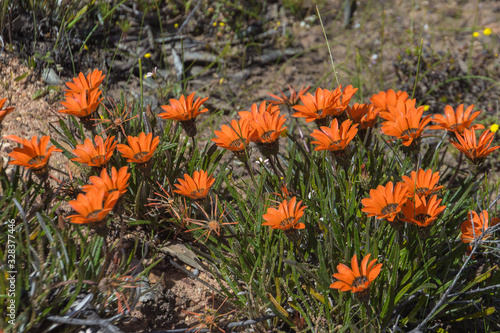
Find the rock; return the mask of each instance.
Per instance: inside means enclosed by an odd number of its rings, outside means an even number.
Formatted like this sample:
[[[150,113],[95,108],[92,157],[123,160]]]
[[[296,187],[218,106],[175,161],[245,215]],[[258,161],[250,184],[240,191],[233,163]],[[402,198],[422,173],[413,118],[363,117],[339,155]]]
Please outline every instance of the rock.
[[[50,85],[57,85],[55,86],[62,84],[62,81],[54,69],[50,68],[44,68],[42,71],[42,79],[45,84]]]

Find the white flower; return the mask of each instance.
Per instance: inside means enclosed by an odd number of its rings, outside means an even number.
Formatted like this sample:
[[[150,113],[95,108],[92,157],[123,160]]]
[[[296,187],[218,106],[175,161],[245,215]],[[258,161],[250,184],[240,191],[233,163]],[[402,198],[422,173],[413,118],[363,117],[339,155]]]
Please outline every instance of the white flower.
[[[257,164],[263,165],[269,162],[269,160],[267,159],[264,160],[262,157],[259,157],[256,161]]]
[[[155,67],[152,72],[148,72],[145,76],[145,78],[154,77],[156,76],[157,71],[157,67]]]

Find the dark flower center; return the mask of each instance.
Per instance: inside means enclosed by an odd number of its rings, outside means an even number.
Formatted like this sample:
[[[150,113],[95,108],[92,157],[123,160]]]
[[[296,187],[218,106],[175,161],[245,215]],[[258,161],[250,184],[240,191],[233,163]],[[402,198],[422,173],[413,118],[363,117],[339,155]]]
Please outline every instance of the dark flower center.
[[[44,160],[46,156],[44,155],[38,155],[36,156],[27,162],[31,165],[38,164],[38,163],[42,163],[43,159]]]
[[[240,147],[243,143],[244,145],[244,141],[240,138],[237,139],[232,141],[229,145],[229,147]]]
[[[423,195],[429,191],[429,188],[425,187],[420,187],[415,190],[415,194],[419,195]]]
[[[196,190],[190,193],[191,197],[196,197],[194,198],[202,197],[205,190],[205,188],[201,188]]]
[[[142,152],[135,154],[134,157],[135,160],[141,160],[147,155],[148,155],[149,152],[145,151],[142,151]]]
[[[291,224],[292,224],[295,219],[296,218],[292,216],[292,217],[287,218],[283,220],[279,223],[279,226],[283,228],[289,228]]]
[[[402,132],[402,136],[411,136],[411,134],[414,134],[418,132],[419,130],[419,128],[411,128],[407,129]]]
[[[275,130],[271,130],[266,132],[262,135],[262,139],[266,140],[270,140],[271,138],[271,134],[275,132]]]
[[[100,212],[102,212],[102,210],[95,210],[93,211],[87,215],[87,219],[93,219],[97,218]]]
[[[103,155],[100,155],[96,156],[91,159],[91,163],[98,164],[102,164],[104,162],[105,158],[105,156]]]
[[[423,224],[427,219],[431,217],[431,215],[423,213],[421,214],[419,214],[415,216],[415,220],[416,220]]]
[[[368,283],[368,278],[366,276],[362,275],[363,276],[356,277],[354,281],[353,282],[352,287],[358,287],[364,285],[367,281]]]
[[[396,203],[392,203],[384,207],[381,211],[382,214],[385,215],[392,213],[396,213],[397,211],[398,204]]]

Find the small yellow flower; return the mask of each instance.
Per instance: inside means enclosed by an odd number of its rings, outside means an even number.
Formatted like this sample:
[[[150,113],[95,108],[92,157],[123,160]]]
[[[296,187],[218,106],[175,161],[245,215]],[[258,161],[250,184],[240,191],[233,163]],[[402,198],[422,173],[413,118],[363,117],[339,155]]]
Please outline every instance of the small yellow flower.
[[[222,27],[226,25],[225,24],[224,22],[220,22],[219,25],[220,26]]]
[[[429,105],[424,105],[424,111],[428,111],[430,107]]]
[[[217,26],[217,22],[214,22],[213,25],[215,28]]]
[[[279,26],[281,25],[281,22],[279,21],[277,21],[276,25]]]
[[[87,52],[89,50],[88,46],[85,44],[84,43],[84,48]]]
[[[224,78],[221,78],[219,82],[219,84],[223,84],[224,80]]]
[[[479,32],[475,32],[471,35],[474,35],[472,36],[476,38],[479,37]]]
[[[490,128],[490,131],[494,133],[498,131],[499,129],[499,124],[492,124]]]
[[[177,24],[176,22],[174,25],[174,28],[178,28],[179,26],[178,22]]]
[[[147,53],[143,56],[147,59],[151,57],[151,54],[149,53]]]
[[[483,30],[483,34],[487,36],[492,34],[492,30],[489,28],[487,28]]]

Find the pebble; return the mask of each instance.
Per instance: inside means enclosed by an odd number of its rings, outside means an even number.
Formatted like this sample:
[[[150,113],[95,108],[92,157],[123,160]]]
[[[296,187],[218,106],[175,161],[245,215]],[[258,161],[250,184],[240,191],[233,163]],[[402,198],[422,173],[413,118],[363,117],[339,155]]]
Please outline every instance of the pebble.
[[[42,72],[42,81],[48,85],[58,85],[62,84],[62,82],[55,70],[51,68],[44,68]]]

